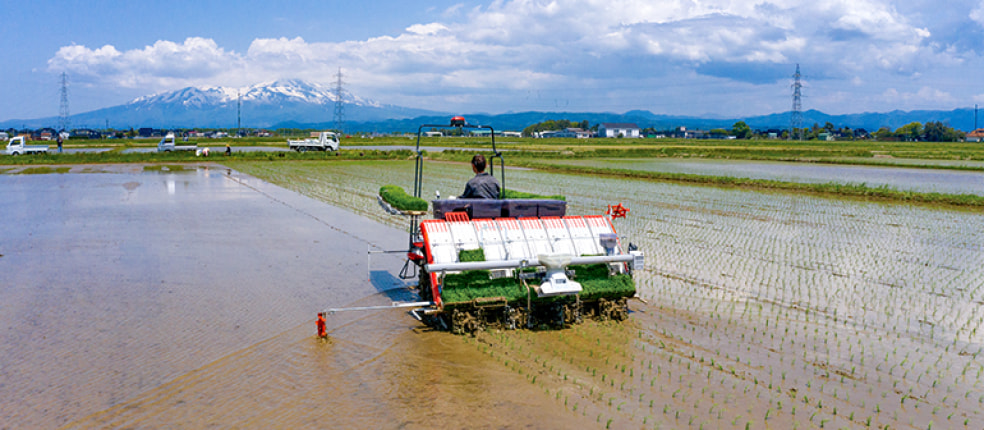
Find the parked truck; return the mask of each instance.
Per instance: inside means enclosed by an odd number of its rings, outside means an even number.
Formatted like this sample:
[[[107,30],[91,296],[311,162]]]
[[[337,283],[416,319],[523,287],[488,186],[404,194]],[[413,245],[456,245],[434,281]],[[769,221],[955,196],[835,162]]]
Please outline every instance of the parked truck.
[[[26,141],[24,136],[18,136],[11,139],[7,142],[5,153],[8,155],[16,156],[22,154],[43,154],[48,152],[48,145],[26,145]]]
[[[300,152],[309,151],[335,151],[339,150],[340,144],[339,139],[336,133],[328,131],[322,131],[318,133],[318,138],[316,139],[311,138],[302,140],[288,140],[289,149]]]
[[[158,145],[158,152],[185,151],[197,151],[197,144],[192,142],[191,144],[187,145],[176,145],[175,140],[175,136],[173,133],[169,133],[164,137],[162,138]]]

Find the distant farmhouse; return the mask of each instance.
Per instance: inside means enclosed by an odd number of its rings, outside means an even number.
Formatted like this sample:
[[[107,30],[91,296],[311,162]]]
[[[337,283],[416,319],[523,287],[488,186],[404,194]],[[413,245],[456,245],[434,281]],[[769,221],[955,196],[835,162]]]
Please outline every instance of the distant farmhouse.
[[[567,128],[563,130],[549,130],[535,133],[535,137],[544,138],[575,138],[584,139],[594,137],[593,132],[579,128]]]
[[[984,129],[977,129],[966,134],[965,141],[968,142],[984,142]]]
[[[617,137],[634,138],[640,138],[640,128],[634,123],[600,123],[598,130],[598,137],[602,137],[613,138]]]

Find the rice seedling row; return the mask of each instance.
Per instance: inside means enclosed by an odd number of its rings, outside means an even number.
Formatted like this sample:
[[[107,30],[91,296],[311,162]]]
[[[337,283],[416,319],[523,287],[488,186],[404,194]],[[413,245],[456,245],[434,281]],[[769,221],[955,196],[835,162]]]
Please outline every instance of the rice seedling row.
[[[636,275],[638,294],[649,303],[634,303],[628,324],[589,323],[561,331],[510,331],[462,339],[527,380],[562,407],[602,427],[683,428],[856,428],[860,427],[969,428],[984,421],[984,264],[984,216],[979,214],[796,196],[512,170],[507,173],[507,185],[526,192],[566,195],[572,214],[597,214],[608,204],[620,202],[631,209],[629,217],[614,226],[646,253],[648,270]],[[375,193],[382,184],[410,185],[413,166],[406,162],[348,163],[291,162],[235,165],[237,169],[401,228],[405,220],[384,216],[375,206]],[[431,167],[424,188],[426,197],[439,188],[443,196],[457,193],[471,173],[458,164]]]

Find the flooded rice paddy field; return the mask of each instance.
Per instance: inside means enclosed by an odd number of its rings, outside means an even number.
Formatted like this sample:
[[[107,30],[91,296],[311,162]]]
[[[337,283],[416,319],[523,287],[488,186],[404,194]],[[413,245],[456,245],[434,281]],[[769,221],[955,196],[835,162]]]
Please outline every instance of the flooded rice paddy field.
[[[640,294],[648,303],[633,302],[631,320],[622,324],[589,323],[562,331],[496,332],[446,340],[473,347],[553,401],[553,407],[588,423],[619,428],[979,428],[984,421],[984,264],[984,214],[808,197],[546,173],[508,169],[505,181],[521,191],[567,195],[573,214],[599,214],[609,204],[621,202],[631,209],[628,219],[616,221],[618,232],[646,252],[648,269],[637,276]],[[236,168],[403,229],[403,219],[386,216],[375,208],[374,196],[380,185],[392,183],[411,189],[412,162],[381,163],[275,163],[240,165]],[[470,174],[463,164],[429,163],[425,168],[424,194],[454,195]]]
[[[214,166],[72,166],[66,174],[24,174],[23,167],[0,168],[0,206],[8,223],[0,224],[0,428],[184,427],[533,428],[979,428],[984,419],[984,290],[984,215],[850,201],[508,170],[506,184],[521,191],[567,195],[572,214],[596,214],[618,201],[632,209],[627,219],[615,221],[618,232],[646,252],[648,269],[636,277],[643,302],[631,302],[632,314],[627,323],[587,323],[561,331],[485,332],[472,337],[429,331],[403,312],[341,313],[329,318],[330,343],[314,337],[313,314],[324,307],[385,304],[414,297],[396,275],[403,261],[378,257],[367,267],[365,250],[405,248],[407,221],[381,212],[374,199],[381,184],[412,185],[412,162],[269,162]],[[471,171],[461,163],[427,163],[424,194],[459,195]]]
[[[842,165],[740,160],[672,159],[641,159],[554,160],[548,162],[556,164],[585,166],[659,172],[759,179],[806,183],[818,183],[865,184],[872,187],[885,186],[902,191],[934,192],[950,194],[963,194],[984,195],[984,172],[904,167],[893,167],[892,163],[905,163],[930,166],[951,167],[962,167],[984,169],[984,163],[972,161],[933,160],[863,159],[867,163],[881,163],[885,166],[863,165]]]
[[[315,338],[314,314],[327,306],[380,305],[410,298],[406,285],[395,276],[403,261],[374,258],[371,273],[366,266],[366,249],[391,249],[406,245],[402,232],[220,166],[122,166],[50,168],[2,167],[0,185],[0,319],[0,428],[325,428],[453,427],[477,423],[493,428],[540,422],[573,428],[579,421],[533,389],[520,375],[498,366],[462,338],[422,330],[410,316],[397,312],[340,315],[330,319],[332,343]]]

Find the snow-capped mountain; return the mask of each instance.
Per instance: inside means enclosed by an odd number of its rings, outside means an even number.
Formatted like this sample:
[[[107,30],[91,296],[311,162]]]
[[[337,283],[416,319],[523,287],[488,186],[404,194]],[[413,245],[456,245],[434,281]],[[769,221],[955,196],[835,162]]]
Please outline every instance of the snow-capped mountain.
[[[322,127],[333,123],[336,95],[334,89],[329,86],[293,79],[251,85],[246,87],[192,87],[140,97],[122,105],[74,115],[70,118],[71,124],[103,124],[107,122],[114,128],[144,127],[165,128],[189,127],[234,128],[241,123],[243,128]],[[424,115],[432,115],[436,112],[383,104],[346,93],[343,97],[344,122],[353,123],[406,119]],[[45,124],[46,118],[33,121],[20,121],[25,124],[36,122]]]
[[[334,89],[319,84],[293,79],[261,83],[241,88],[225,87],[190,87],[179,90],[140,97],[127,104],[139,109],[143,105],[168,104],[180,104],[189,108],[197,108],[241,102],[257,105],[277,105],[287,103],[334,104],[337,99]],[[343,101],[349,105],[380,108],[385,107],[376,102],[348,94]]]

